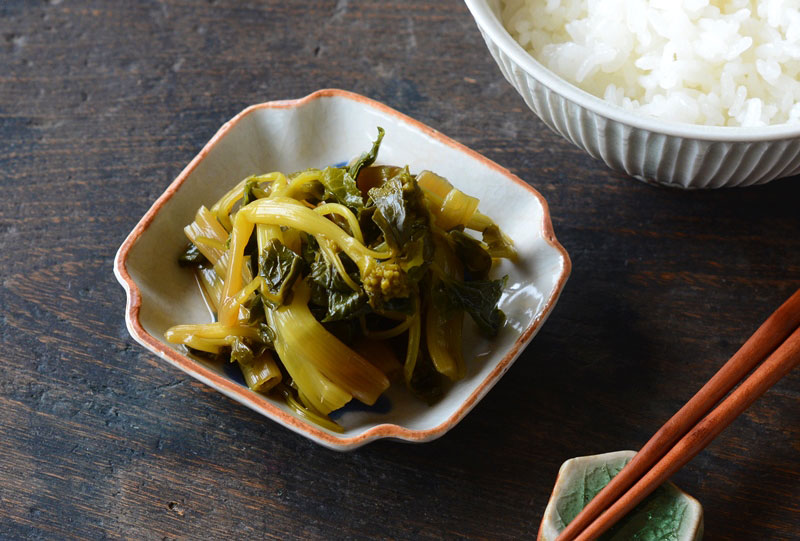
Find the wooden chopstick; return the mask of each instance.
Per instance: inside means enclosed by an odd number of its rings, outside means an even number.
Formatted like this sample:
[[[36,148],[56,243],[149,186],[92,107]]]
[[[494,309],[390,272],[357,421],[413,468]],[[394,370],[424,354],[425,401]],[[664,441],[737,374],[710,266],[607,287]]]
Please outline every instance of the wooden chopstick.
[[[797,346],[800,321],[800,290],[798,290],[762,324],[737,352],[676,414],[665,423],[620,472],[567,526],[556,540],[565,541],[593,539],[611,526],[707,445],[717,434],[773,384],[796,365],[800,357],[792,348]],[[769,354],[769,359],[710,415],[697,424],[725,395]]]
[[[788,373],[800,363],[800,328],[798,328],[764,363],[717,407],[690,431],[629,490],[618,499],[574,539],[578,541],[590,541],[595,539],[613,525],[709,444],[716,436],[770,387]]]

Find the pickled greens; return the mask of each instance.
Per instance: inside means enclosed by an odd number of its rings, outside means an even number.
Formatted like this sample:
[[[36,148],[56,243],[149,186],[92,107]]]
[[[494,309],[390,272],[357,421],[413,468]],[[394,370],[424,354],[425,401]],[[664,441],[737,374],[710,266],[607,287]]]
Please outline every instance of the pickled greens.
[[[443,178],[427,170],[415,175],[406,167],[375,165],[385,131],[378,127],[378,136],[369,149],[346,166],[310,169],[290,174],[274,172],[245,178],[209,208],[202,207],[184,231],[190,243],[178,260],[180,265],[193,268],[202,292],[215,314],[214,323],[177,325],[166,332],[167,341],[184,345],[191,353],[237,364],[248,387],[281,400],[302,417],[332,431],[343,430],[329,415],[354,399],[372,406],[394,379],[402,380],[413,393],[431,403],[446,391],[447,383],[465,377],[466,371],[461,342],[464,317],[469,315],[487,338],[498,334],[506,318],[498,306],[506,278],[490,279],[490,270],[498,258],[515,259],[514,246],[491,219],[478,211],[479,200],[460,191]]]

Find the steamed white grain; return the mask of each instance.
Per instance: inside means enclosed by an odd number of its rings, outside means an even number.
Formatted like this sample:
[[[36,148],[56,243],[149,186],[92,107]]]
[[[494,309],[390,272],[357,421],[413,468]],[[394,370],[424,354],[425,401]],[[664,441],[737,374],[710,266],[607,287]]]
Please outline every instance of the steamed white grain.
[[[720,126],[759,126],[800,122],[800,0],[735,0],[729,1],[687,0],[502,0],[502,21],[515,39],[540,62],[575,85],[620,107],[654,117],[681,122]]]

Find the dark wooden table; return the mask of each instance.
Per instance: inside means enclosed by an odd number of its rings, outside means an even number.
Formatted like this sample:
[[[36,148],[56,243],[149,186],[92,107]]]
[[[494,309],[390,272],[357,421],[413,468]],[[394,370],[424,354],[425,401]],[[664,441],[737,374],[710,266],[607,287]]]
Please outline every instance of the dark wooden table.
[[[0,496],[0,539],[393,538],[533,538],[560,463],[569,457],[638,447],[728,358],[767,315],[800,286],[800,177],[749,189],[687,192],[650,186],[609,170],[546,129],[502,78],[464,5],[456,0],[429,2],[172,0],[3,0],[0,4]],[[549,321],[507,375],[461,424],[438,441],[421,445],[378,442],[346,455],[324,449],[254,413],[175,370],[133,342],[123,322],[124,294],[111,272],[114,252],[141,215],[223,122],[251,103],[299,97],[324,86],[360,92],[417,118],[505,166],[536,187],[549,201],[556,234],[573,258],[573,273]],[[797,539],[800,528],[800,371],[781,381],[673,479],[705,505],[707,540]]]

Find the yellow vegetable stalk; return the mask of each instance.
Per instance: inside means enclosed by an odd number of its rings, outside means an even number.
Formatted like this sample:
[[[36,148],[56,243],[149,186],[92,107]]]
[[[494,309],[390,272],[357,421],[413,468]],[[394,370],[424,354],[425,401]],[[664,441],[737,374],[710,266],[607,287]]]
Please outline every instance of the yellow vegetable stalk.
[[[256,329],[250,326],[242,325],[226,326],[218,322],[212,323],[179,325],[171,327],[165,334],[166,339],[172,343],[181,343],[183,339],[191,335],[209,339],[224,339],[229,337],[252,338],[258,338],[258,333]]]
[[[213,265],[217,264],[224,255],[226,251],[224,246],[228,237],[228,233],[217,220],[215,216],[205,207],[201,206],[197,212],[194,221],[183,229],[189,240],[196,245],[198,249]]]
[[[453,381],[463,378],[465,374],[465,366],[462,351],[462,332],[464,313],[460,312],[446,319],[438,307],[434,303],[430,303],[426,315],[426,343],[429,354],[436,370]]]
[[[425,326],[425,334],[427,349],[436,370],[453,381],[463,378],[465,374],[465,365],[462,352],[462,331],[464,315],[461,311],[446,317],[441,308],[430,298],[427,307]],[[463,277],[463,269],[458,257],[454,254],[446,240],[437,234],[433,239],[436,246],[434,254],[434,265],[438,271],[448,276],[460,279]],[[434,271],[431,288],[438,286],[439,279]]]
[[[389,382],[383,373],[362,357],[344,344],[315,319],[308,307],[310,291],[304,281],[297,281],[291,303],[267,312],[268,323],[276,331],[275,346],[279,356],[300,390],[320,412],[327,413],[335,408],[326,410],[331,401],[326,395],[331,394],[342,400],[343,395],[336,395],[337,390],[355,397],[365,404],[374,404],[380,394],[388,388]],[[332,384],[330,389],[312,385],[307,374],[298,374],[301,364],[304,370],[314,368]]]
[[[417,181],[429,202],[429,208],[439,226],[447,232],[457,226],[467,226],[477,211],[479,200],[453,187],[451,183],[444,178],[429,171],[423,171],[417,177]]]
[[[236,214],[236,220],[244,219],[254,223],[261,223],[293,228],[305,232],[314,236],[323,235],[332,241],[358,264],[368,258],[387,259],[390,254],[369,249],[360,242],[337,225],[314,211],[299,204],[296,200],[276,197],[271,197],[257,200],[243,208]]]
[[[327,203],[317,206],[314,211],[324,215],[329,214],[335,214],[345,219],[354,237],[363,245],[364,239],[358,220],[351,210],[345,206],[337,203]]]
[[[422,189],[438,197],[439,201],[443,200],[446,196],[454,187],[448,180],[430,171],[424,170],[417,175],[417,183]]]
[[[218,319],[215,323],[174,326],[165,335],[167,340],[199,351],[226,356],[238,363],[249,388],[281,398],[290,410],[336,433],[344,430],[327,416],[355,398],[366,405],[373,405],[389,385],[389,379],[404,379],[411,391],[430,401],[441,395],[443,377],[457,381],[466,373],[461,346],[463,316],[467,312],[489,336],[504,322],[497,305],[504,281],[486,279],[492,258],[514,255],[512,246],[492,220],[477,211],[478,200],[458,190],[446,179],[428,171],[412,176],[407,167],[373,166],[384,132],[381,128],[371,148],[346,166],[311,169],[288,175],[279,172],[246,177],[208,209],[202,206],[184,232],[193,244],[180,258],[181,265],[194,265],[197,279]],[[482,232],[482,241],[475,242],[460,233],[466,227]],[[406,348],[394,351],[395,340],[406,340]],[[473,273],[465,279],[461,261]]]
[[[341,433],[345,431],[341,426],[329,419],[326,414],[321,413],[315,409],[309,407],[308,403],[303,403],[302,400],[298,401],[294,396],[290,388],[284,385],[278,385],[277,390],[284,400],[287,406],[300,416],[313,422],[320,426],[337,433]]]
[[[292,198],[298,193],[302,192],[301,187],[306,184],[319,180],[321,175],[321,171],[317,169],[310,169],[310,170],[302,172],[293,177],[285,186],[281,186],[276,189],[274,193],[277,196]]]
[[[305,391],[310,403],[316,410],[325,415],[343,406],[352,399],[352,396],[325,376],[303,355],[293,351],[286,340],[279,338],[275,342],[276,351],[288,373],[296,384]],[[280,337],[282,333],[276,329],[276,334]]]
[[[235,322],[239,306],[233,296],[242,286],[241,272],[244,249],[256,223],[294,228],[317,237],[321,236],[333,242],[352,259],[364,274],[372,264],[373,259],[385,259],[389,255],[369,249],[334,223],[318,213],[299,204],[296,200],[270,197],[255,201],[237,211],[233,226],[229,251],[231,259],[226,273],[224,294],[221,302],[219,320],[229,326]]]
[[[225,346],[230,346],[236,338],[258,338],[257,330],[252,327],[244,325],[225,326],[220,323],[208,323],[206,324],[193,324],[172,326],[165,334],[166,340],[171,343],[180,343],[201,351],[216,354]]]
[[[448,231],[458,226],[466,226],[469,222],[476,211],[479,203],[478,199],[468,195],[454,188],[447,194],[438,211],[434,213],[436,216],[438,224],[444,229]]]
[[[205,298],[213,312],[217,313],[219,309],[219,304],[224,286],[223,280],[213,268],[209,268],[199,267],[196,271],[196,276],[201,286]]]
[[[410,384],[418,358],[421,341],[421,318],[418,310],[410,318],[410,323],[408,335],[408,341],[406,357],[403,367],[403,373],[406,384]]]
[[[255,175],[247,177],[240,182],[212,206],[211,211],[213,214],[227,231],[231,231],[232,225],[230,214],[235,204],[243,198],[245,189],[248,183],[254,181],[260,183],[265,182],[269,182],[276,186],[283,186],[286,182],[286,176],[279,172],[274,172],[264,175]]]
[[[282,376],[279,368],[272,355],[269,351],[265,351],[248,363],[239,363],[246,383],[251,390],[262,392],[267,392],[281,382]]]
[[[454,188],[448,180],[430,171],[423,171],[417,177],[418,184],[422,189],[429,204],[430,210],[437,218],[437,223],[443,212],[453,213],[453,221],[470,229],[481,232],[495,224],[492,219],[477,210],[478,200]],[[438,224],[447,231],[449,223],[446,218],[444,224]],[[511,245],[511,240],[504,236],[505,240]],[[452,198],[450,202],[446,202],[448,195]],[[456,218],[455,212],[463,215]],[[462,199],[462,195],[468,199]],[[475,208],[471,208],[474,203]]]

